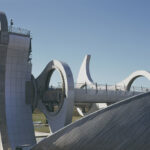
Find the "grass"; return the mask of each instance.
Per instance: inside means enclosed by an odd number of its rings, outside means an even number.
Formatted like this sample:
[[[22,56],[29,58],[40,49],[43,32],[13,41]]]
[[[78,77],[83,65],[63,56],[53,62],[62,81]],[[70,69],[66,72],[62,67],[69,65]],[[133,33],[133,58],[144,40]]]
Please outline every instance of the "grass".
[[[32,118],[33,122],[40,122],[40,124],[47,124],[47,121],[45,115],[41,112],[36,111],[32,114]],[[35,131],[49,133],[50,131],[48,125],[37,125],[39,126],[35,125],[34,124],[34,129]]]
[[[72,121],[73,122],[74,122],[80,119],[82,117],[78,116],[73,116]]]
[[[47,124],[47,122],[46,118],[44,114],[38,110],[35,110],[33,114],[32,115],[32,119],[34,123],[39,122],[37,123],[44,124],[46,125],[37,125],[39,126],[35,125],[34,124],[34,129],[35,131],[49,133],[50,132],[49,127]],[[74,115],[72,119],[72,122],[74,122],[82,117],[75,115]]]
[[[38,113],[40,114],[35,113],[35,115],[33,112],[32,117],[33,122],[41,122],[42,124],[46,124],[46,118],[44,114],[42,113]]]
[[[38,127],[34,126],[34,130],[38,132],[50,133],[50,130],[48,126],[42,126]]]

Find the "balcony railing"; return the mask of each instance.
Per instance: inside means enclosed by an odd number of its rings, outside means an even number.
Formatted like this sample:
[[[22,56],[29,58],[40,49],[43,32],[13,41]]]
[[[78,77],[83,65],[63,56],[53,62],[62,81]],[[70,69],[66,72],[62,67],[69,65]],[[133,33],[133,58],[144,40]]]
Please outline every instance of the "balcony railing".
[[[25,29],[18,27],[10,26],[9,25],[8,30],[10,33],[14,33],[22,35],[29,36],[30,38],[30,31],[26,29]]]

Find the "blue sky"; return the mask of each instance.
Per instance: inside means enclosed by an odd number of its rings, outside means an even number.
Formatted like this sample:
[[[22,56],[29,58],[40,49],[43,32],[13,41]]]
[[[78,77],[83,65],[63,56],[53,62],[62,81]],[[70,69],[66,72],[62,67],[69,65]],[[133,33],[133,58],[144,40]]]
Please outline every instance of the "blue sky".
[[[33,73],[35,77],[39,75],[50,60],[55,59],[62,60],[69,64],[73,73],[75,82],[82,60],[87,53],[92,55],[90,68],[92,77],[95,82],[113,84],[120,81],[136,70],[146,70],[150,71],[150,0],[0,0],[0,10],[4,11],[7,15],[9,20],[13,18],[15,26],[22,27],[31,30],[33,39],[33,54],[32,52],[33,58],[32,62],[33,64]],[[142,84],[146,86],[150,86],[150,83],[145,79],[138,79],[135,83],[139,85]]]

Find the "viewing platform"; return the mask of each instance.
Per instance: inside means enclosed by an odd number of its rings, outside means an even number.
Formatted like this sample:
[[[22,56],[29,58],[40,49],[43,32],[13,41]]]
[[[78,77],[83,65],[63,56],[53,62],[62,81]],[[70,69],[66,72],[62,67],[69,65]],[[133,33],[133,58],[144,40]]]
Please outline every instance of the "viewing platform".
[[[13,26],[9,25],[11,26],[8,26],[8,32],[12,34],[15,34],[29,37],[31,36],[31,34],[30,30],[29,30],[22,28]]]

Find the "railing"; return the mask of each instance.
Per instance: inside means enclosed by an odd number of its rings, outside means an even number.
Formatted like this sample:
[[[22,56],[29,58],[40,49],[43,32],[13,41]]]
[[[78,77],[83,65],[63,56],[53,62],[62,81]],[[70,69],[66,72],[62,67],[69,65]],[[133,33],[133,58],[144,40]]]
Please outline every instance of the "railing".
[[[88,90],[89,89],[94,89],[99,91],[100,90],[106,90],[106,91],[110,90],[110,91],[112,90],[115,91],[113,90],[118,91],[126,91],[127,87],[125,86],[113,85],[103,84],[99,84],[95,83],[91,85],[89,85],[85,83],[84,84],[82,83],[77,83],[76,85],[75,83],[75,87],[80,87]],[[131,86],[129,91],[134,92],[148,92],[150,91],[150,87],[146,87],[140,86],[142,87],[135,86]]]
[[[74,87],[81,88],[87,90],[93,89],[98,91],[103,90],[110,91],[108,90],[113,91],[111,90],[116,91],[126,91],[127,86],[126,88],[126,86],[113,85],[103,84],[99,84],[95,83],[91,85],[89,85],[86,83],[76,83],[75,82]],[[146,87],[140,86],[142,87],[135,86],[131,86],[129,91],[134,92],[148,92],[150,91],[150,87]],[[62,88],[62,83],[60,82],[58,82],[58,85],[52,86],[50,87],[53,89]]]
[[[12,26],[10,26],[9,25],[8,30],[10,33],[14,33],[23,35],[30,36],[30,31],[26,29],[21,28]]]

